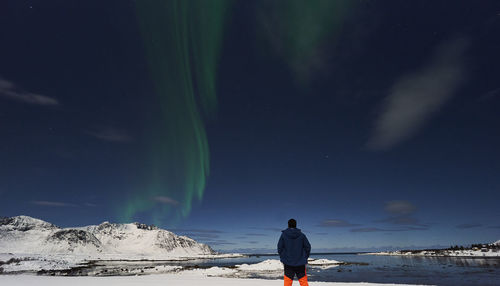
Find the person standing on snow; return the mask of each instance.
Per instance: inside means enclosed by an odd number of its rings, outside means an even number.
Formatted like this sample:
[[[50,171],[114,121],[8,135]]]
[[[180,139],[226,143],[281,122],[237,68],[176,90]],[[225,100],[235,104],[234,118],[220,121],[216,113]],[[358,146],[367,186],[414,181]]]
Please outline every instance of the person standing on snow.
[[[297,275],[297,277],[301,286],[308,286],[306,271],[306,264],[311,250],[311,246],[306,236],[300,231],[302,230],[296,228],[296,220],[291,218],[288,222],[288,228],[282,231],[277,247],[280,256],[280,260],[284,265],[284,286],[291,286],[295,275]]]

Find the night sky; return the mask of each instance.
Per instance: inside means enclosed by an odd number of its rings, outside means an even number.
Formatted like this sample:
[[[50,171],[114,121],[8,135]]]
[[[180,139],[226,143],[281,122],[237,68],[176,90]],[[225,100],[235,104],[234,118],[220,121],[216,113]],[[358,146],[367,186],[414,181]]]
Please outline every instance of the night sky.
[[[258,252],[275,250],[277,240],[288,219],[293,217],[309,238],[314,252],[459,245],[500,240],[500,1],[371,1],[367,0],[323,1],[121,1],[31,1],[9,0],[0,2],[0,216],[30,215],[63,227],[115,222],[141,222],[156,225],[207,243],[217,250]]]

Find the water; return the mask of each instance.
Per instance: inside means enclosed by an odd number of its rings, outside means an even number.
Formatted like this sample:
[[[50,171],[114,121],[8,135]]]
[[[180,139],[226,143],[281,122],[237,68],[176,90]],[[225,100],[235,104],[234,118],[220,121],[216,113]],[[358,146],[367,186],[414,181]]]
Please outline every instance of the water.
[[[355,282],[398,283],[456,286],[482,285],[487,286],[500,285],[500,258],[465,258],[443,257],[418,257],[396,256],[384,256],[349,254],[317,254],[310,257],[318,259],[323,258],[352,263],[328,269],[308,268],[309,281]],[[189,265],[210,266],[230,266],[245,263],[256,263],[268,259],[279,259],[279,256],[255,256],[239,258],[184,262]],[[259,278],[269,278],[269,276],[263,276]]]

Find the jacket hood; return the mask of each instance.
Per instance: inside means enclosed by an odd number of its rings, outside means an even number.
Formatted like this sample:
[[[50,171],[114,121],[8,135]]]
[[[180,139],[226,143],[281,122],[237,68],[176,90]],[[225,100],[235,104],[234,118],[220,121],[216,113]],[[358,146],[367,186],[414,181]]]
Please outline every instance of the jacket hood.
[[[288,228],[282,231],[282,234],[291,239],[295,239],[301,236],[302,234],[301,230],[297,228]]]

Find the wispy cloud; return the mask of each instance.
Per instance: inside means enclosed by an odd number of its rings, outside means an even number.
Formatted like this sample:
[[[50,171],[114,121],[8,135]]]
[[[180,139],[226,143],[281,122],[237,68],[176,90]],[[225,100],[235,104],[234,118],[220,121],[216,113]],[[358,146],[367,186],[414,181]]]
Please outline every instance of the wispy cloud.
[[[383,219],[375,221],[385,223],[400,225],[411,225],[424,226],[424,225],[420,223],[418,219],[411,216],[404,215],[402,216],[398,216],[390,217]]]
[[[174,206],[178,206],[179,204],[179,202],[169,197],[165,196],[156,196],[152,198],[154,201],[159,203],[166,204]]]
[[[249,236],[268,236],[266,234],[258,233],[247,233],[244,235]]]
[[[59,105],[59,101],[57,99],[47,96],[35,93],[28,92],[23,90],[19,88],[12,82],[4,79],[0,77],[0,97],[1,97],[29,104],[48,106],[55,106]]]
[[[53,201],[35,200],[36,201],[31,201],[30,203],[35,205],[51,207],[78,207],[77,205],[70,203]]]
[[[373,227],[359,228],[351,229],[350,232],[392,232],[409,231],[424,230],[428,230],[428,227],[415,227],[407,226],[409,227],[389,228],[381,228]]]
[[[366,227],[364,228],[359,228],[349,230],[352,232],[371,232],[386,231],[386,230],[374,227]]]
[[[390,230],[392,231],[421,230],[428,229],[429,225],[421,223],[414,215],[417,209],[417,207],[408,201],[402,200],[394,200],[385,203],[384,210],[390,215],[387,217],[382,219],[376,220],[373,222],[402,226],[402,228],[392,229]]]
[[[496,88],[496,89],[491,90],[480,96],[479,99],[481,101],[486,101],[494,98],[500,95],[500,88]]]
[[[84,133],[100,140],[111,142],[118,142],[122,143],[131,141],[133,139],[132,138],[126,131],[115,128],[109,127],[105,127],[107,128],[103,128],[96,130],[89,130],[84,132]]]
[[[348,227],[359,226],[359,224],[354,224],[344,220],[336,219],[325,219],[327,220],[323,220],[319,225],[319,226],[324,227]]]
[[[407,215],[411,214],[416,211],[416,207],[412,204],[410,202],[402,200],[396,200],[387,202],[386,203],[384,207],[384,210],[392,214],[399,215]]]
[[[249,229],[263,230],[268,231],[276,232],[280,232],[284,229],[269,227],[249,227]]]
[[[425,67],[420,70],[402,77],[396,81],[383,105],[383,110],[376,121],[372,135],[367,144],[370,149],[377,150],[386,150],[415,134],[443,105],[451,99],[464,78],[464,71],[463,58],[467,45],[467,41],[463,39],[452,39],[438,47],[433,58]]]
[[[464,223],[466,224],[462,224],[456,225],[456,228],[462,229],[466,229],[482,227],[483,225],[479,223]]]

